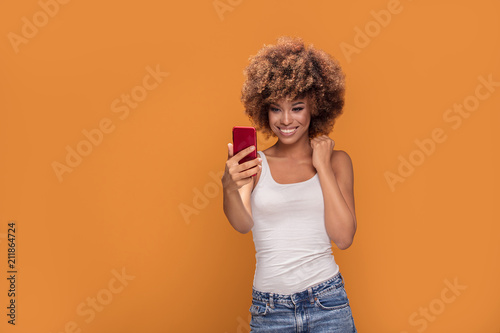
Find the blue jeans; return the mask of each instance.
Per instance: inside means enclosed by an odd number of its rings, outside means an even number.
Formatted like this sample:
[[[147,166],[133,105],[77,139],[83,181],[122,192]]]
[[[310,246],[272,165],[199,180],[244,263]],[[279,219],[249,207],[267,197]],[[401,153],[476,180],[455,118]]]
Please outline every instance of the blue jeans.
[[[251,320],[250,324],[251,332],[268,332],[293,333],[310,332],[319,333],[323,332],[336,333],[357,333],[347,295],[345,290],[343,277],[340,272],[329,279],[299,292],[287,295],[268,292],[261,292],[252,287],[252,304],[249,310],[251,314]]]

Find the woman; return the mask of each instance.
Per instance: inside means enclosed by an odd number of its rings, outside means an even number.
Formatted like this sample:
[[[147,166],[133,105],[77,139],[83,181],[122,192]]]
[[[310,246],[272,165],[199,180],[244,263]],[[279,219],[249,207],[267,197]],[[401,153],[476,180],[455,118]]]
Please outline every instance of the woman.
[[[277,137],[277,143],[263,151],[258,151],[259,157],[240,165],[239,161],[253,150],[251,146],[234,155],[232,145],[228,144],[228,157],[222,179],[224,212],[232,226],[241,233],[252,231],[256,252],[256,267],[253,284],[250,327],[252,332],[357,332],[341,274],[331,250],[331,240],[341,249],[346,249],[352,244],[357,225],[355,214],[353,187],[353,170],[350,157],[345,151],[333,149],[335,144],[328,136],[344,105],[345,76],[336,60],[326,53],[311,46],[306,47],[300,38],[280,37],[276,45],[265,45],[251,60],[245,71],[247,78],[243,86],[241,98],[250,119],[265,135]]]

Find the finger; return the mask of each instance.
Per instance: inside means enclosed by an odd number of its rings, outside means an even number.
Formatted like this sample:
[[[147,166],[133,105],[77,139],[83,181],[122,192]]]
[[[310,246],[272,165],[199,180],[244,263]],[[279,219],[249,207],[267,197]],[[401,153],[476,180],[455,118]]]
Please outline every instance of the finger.
[[[250,146],[242,150],[232,157],[235,159],[235,161],[239,163],[239,161],[252,152],[255,148],[255,146]]]
[[[260,157],[258,157],[256,158],[251,160],[243,163],[239,165],[239,166],[241,170],[245,170],[249,168],[253,167],[257,165],[260,165],[262,160]]]
[[[233,145],[230,143],[228,143],[228,159],[232,157],[233,155]]]
[[[249,180],[251,176],[256,175],[260,168],[260,166],[258,165],[240,172],[235,169],[235,168],[240,169],[241,165],[237,166],[234,166],[232,173],[233,175],[232,180],[239,186],[245,183]]]
[[[244,171],[244,172],[239,173],[245,178],[250,177],[257,173],[259,171],[259,167],[258,165]]]

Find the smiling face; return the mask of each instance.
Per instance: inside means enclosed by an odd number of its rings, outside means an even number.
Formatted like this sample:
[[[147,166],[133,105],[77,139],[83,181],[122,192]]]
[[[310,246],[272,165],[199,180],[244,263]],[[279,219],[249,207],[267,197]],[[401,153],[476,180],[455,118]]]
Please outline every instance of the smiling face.
[[[269,119],[269,125],[272,131],[277,135],[279,140],[288,144],[296,142],[302,139],[309,139],[308,135],[308,131],[311,117],[310,106],[308,98],[299,98],[289,101],[282,99],[275,103],[270,104],[268,113]]]

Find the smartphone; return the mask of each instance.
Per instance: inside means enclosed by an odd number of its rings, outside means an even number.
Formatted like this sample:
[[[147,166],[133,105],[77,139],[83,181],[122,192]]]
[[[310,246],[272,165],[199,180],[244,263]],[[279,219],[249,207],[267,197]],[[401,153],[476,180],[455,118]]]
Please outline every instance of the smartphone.
[[[232,130],[233,142],[233,156],[235,155],[240,151],[250,146],[255,146],[255,149],[239,161],[239,165],[247,161],[257,158],[257,145],[256,130],[254,127],[240,126],[234,126]]]

